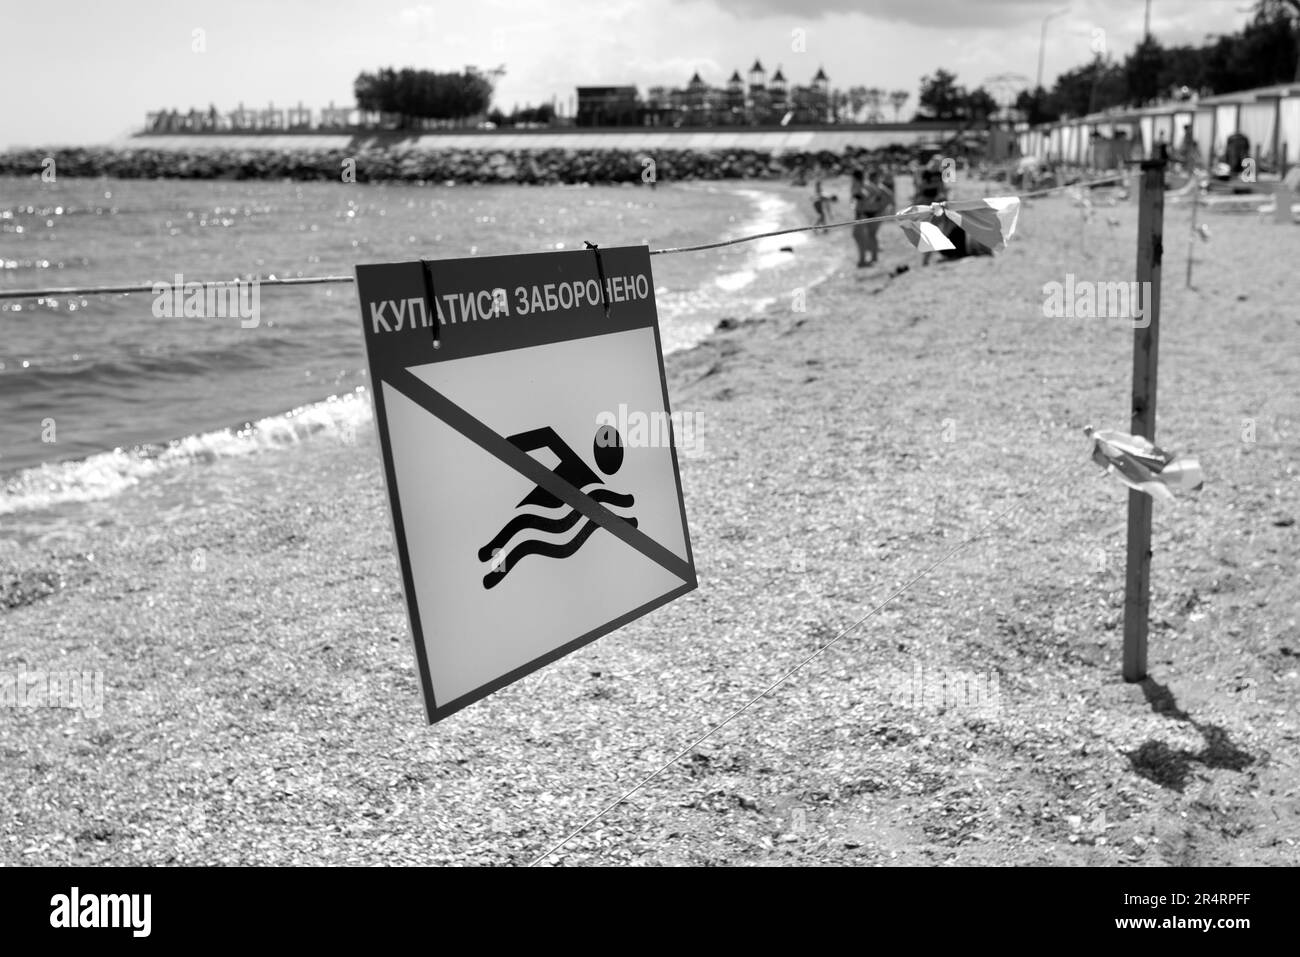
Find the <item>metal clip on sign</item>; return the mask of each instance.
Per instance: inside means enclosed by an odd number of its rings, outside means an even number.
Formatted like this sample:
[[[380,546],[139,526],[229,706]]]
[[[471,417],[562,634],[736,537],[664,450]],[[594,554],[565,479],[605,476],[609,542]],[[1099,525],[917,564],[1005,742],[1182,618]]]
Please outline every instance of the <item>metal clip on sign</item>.
[[[600,289],[601,301],[605,319],[609,318],[611,308],[606,290],[605,275],[601,256],[598,245],[588,241],[584,241],[586,247],[592,250],[595,256],[598,284]]]
[[[441,337],[440,324],[438,320],[438,309],[433,286],[431,260],[420,259],[427,314],[431,317],[433,348],[437,349],[441,347]]]

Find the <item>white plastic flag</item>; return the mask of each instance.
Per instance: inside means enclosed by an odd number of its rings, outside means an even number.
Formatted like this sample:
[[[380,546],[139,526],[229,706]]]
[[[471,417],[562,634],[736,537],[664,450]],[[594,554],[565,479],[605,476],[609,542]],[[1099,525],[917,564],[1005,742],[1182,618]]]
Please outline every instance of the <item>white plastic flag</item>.
[[[1090,425],[1083,430],[1093,441],[1092,459],[1116,475],[1130,488],[1166,500],[1174,499],[1171,489],[1195,490],[1203,486],[1203,474],[1196,458],[1176,456],[1158,447],[1143,437],[1111,430],[1093,430]]]

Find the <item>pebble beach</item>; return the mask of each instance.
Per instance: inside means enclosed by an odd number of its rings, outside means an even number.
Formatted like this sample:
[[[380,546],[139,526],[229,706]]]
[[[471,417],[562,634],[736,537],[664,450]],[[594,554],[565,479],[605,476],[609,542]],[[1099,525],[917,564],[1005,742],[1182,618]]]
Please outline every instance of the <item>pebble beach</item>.
[[[1300,255],[1300,230],[1247,215],[1208,214],[1210,240],[1195,239],[1194,289],[1184,286],[1190,209],[1166,207],[1157,443],[1200,458],[1206,487],[1155,507],[1150,679],[1134,685],[1120,679],[1127,488],[1089,461],[1084,426],[1127,430],[1133,332],[1125,320],[1045,317],[1045,283],[1133,279],[1137,204],[1098,196],[1089,212],[1061,194],[1025,203],[1010,247],[997,255],[924,265],[897,228],[885,225],[879,266],[854,270],[847,232],[815,239],[844,245],[844,266],[823,281],[721,322],[709,338],[666,359],[671,406],[695,418],[695,446],[680,462],[699,589],[430,728],[424,722],[373,425],[189,470],[169,478],[168,506],[147,523],[97,523],[92,502],[83,527],[53,543],[0,550],[0,671],[55,669],[103,673],[102,713],[15,707],[0,713],[2,864],[529,864],[747,703],[754,704],[544,860],[549,864],[1294,864],[1300,851],[1300,636],[1295,561],[1300,510],[1300,320],[1290,268]],[[986,690],[978,705],[928,690],[957,680]],[[118,493],[149,509],[147,482]],[[969,197],[1007,188],[961,183]]]

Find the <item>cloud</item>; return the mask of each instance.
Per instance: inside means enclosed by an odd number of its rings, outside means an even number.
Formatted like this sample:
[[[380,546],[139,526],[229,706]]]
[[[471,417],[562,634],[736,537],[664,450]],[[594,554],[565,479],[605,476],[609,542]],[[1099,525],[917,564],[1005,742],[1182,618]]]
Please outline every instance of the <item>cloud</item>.
[[[1063,2],[1055,7],[1046,0],[871,0],[867,3],[857,0],[714,0],[723,10],[739,16],[819,19],[826,15],[841,14],[858,14],[877,21],[903,23],[939,30],[976,26],[993,27],[1024,24],[1038,20],[1044,15],[1067,5]]]
[[[1036,30],[1044,17],[1058,11],[1069,10],[1061,22],[1085,23],[1138,36],[1142,27],[1144,4],[1135,0],[864,0],[709,0],[728,14],[747,19],[779,18],[789,20],[818,20],[828,17],[856,16],[881,23],[891,23],[937,31],[951,31],[967,28]],[[1163,43],[1199,42],[1207,32],[1228,32],[1238,29],[1248,17],[1246,0],[1235,3],[1209,3],[1204,0],[1162,0],[1152,6],[1152,30]],[[701,0],[677,0],[681,3],[697,3]]]
[[[402,9],[392,18],[403,31],[408,39],[415,37],[422,39],[428,39],[436,36],[438,23],[436,14],[432,6],[426,5],[420,5]]]
[[[699,72],[705,81],[718,85],[722,84],[736,67],[725,67],[716,60],[709,57],[689,57],[673,56],[662,58],[636,56],[626,61],[625,66],[631,75],[656,83],[665,83],[671,85],[684,85],[692,73]]]

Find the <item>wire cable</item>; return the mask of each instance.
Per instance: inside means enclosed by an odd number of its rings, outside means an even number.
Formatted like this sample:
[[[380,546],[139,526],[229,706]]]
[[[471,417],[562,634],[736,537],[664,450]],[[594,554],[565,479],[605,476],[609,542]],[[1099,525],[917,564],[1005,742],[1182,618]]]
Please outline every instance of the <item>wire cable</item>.
[[[657,249],[649,252],[651,256],[701,251],[745,243],[777,236],[914,218],[896,213],[887,215],[820,225],[795,227],[739,237],[705,244]],[[16,290],[0,290],[0,300],[13,299],[32,299],[92,295],[110,295],[155,292],[158,285],[170,285],[162,282],[129,285]],[[219,288],[257,282],[259,288],[268,287],[347,283],[355,282],[354,276],[328,276],[249,280],[241,279],[185,283],[183,287]],[[1069,189],[1081,189],[1113,182],[1122,178],[1122,174],[1085,182],[1062,185],[1020,195],[1019,199],[1034,198]]]

